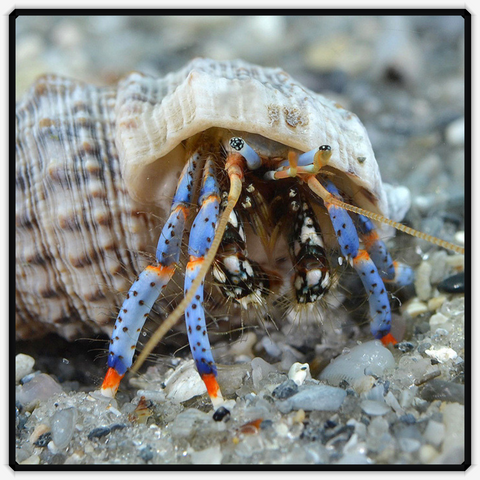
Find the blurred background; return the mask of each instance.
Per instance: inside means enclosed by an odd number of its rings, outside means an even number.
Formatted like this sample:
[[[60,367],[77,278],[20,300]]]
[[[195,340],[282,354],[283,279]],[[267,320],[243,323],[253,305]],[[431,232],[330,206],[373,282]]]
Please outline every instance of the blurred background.
[[[425,210],[453,198],[464,197],[464,19],[460,16],[158,16],[22,16],[16,19],[16,77],[17,99],[40,74],[55,73],[102,85],[114,83],[127,72],[137,70],[158,77],[181,67],[194,57],[202,56],[220,60],[238,58],[266,66],[280,66],[307,87],[334,99],[358,115],[367,127],[384,179],[392,184],[407,184],[421,209]]]

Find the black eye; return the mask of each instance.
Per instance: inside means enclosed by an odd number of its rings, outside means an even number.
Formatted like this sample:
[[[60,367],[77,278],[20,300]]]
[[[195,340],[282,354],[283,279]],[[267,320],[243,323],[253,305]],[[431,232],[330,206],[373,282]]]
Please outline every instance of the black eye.
[[[319,151],[330,151],[331,149],[332,148],[328,145],[323,145],[319,147]]]
[[[229,141],[231,147],[236,150],[239,151],[244,147],[244,142],[242,138],[236,137],[234,137],[230,139],[230,143]]]

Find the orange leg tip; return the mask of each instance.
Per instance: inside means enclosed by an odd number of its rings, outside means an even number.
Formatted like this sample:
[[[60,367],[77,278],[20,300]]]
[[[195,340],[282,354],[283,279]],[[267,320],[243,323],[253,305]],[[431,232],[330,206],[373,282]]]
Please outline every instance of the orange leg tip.
[[[110,367],[106,374],[101,388],[101,392],[104,396],[114,398],[117,391],[119,387],[121,379],[125,376],[124,375],[120,375],[114,368]]]
[[[211,398],[215,398],[219,395],[220,389],[218,383],[214,374],[203,374],[202,376],[202,380],[203,380],[206,386],[207,390],[208,393]]]
[[[389,334],[388,334],[381,338],[381,341],[384,346],[393,345],[397,344],[398,342],[395,338],[390,332]]]

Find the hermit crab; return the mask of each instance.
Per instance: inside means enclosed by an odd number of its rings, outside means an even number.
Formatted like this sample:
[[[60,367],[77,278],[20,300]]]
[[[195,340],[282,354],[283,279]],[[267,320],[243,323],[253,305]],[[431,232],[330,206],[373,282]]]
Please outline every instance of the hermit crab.
[[[372,335],[387,343],[395,341],[390,333],[390,306],[384,282],[409,283],[412,270],[392,260],[379,236],[387,224],[461,253],[460,248],[388,220],[388,201],[367,132],[355,114],[304,87],[281,70],[252,65],[242,61],[194,60],[179,71],[158,79],[136,73],[126,76],[114,87],[97,87],[53,76],[42,77],[17,106],[17,311],[17,332],[46,328],[34,321],[39,316],[51,319],[51,328],[73,337],[84,325],[73,320],[81,317],[87,325],[105,327],[116,304],[111,291],[125,291],[133,273],[136,277],[119,309],[109,346],[108,371],[101,389],[104,394],[114,396],[122,377],[131,366],[140,332],[149,313],[180,263],[184,234],[189,233],[183,300],[155,333],[137,360],[136,369],[153,347],[184,313],[191,352],[214,406],[223,402],[205,323],[203,283],[209,269],[223,295],[244,308],[265,308],[277,278],[266,266],[248,256],[248,235],[257,235],[268,257],[280,237],[287,242],[292,268],[288,279],[296,304],[315,305],[331,287],[332,260],[350,263],[362,280],[369,302]],[[140,264],[134,253],[157,243],[155,258],[149,265]],[[155,228],[155,217],[167,217],[160,235]]]

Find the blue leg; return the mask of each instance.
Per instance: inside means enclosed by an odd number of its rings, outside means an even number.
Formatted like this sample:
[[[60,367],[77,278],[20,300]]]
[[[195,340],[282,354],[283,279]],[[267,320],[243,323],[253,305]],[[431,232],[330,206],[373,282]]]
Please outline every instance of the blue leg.
[[[379,238],[372,221],[362,215],[358,215],[358,229],[365,247],[378,269],[383,280],[389,283],[394,283],[399,286],[405,286],[413,283],[413,271],[409,266],[399,262],[393,261],[384,242]]]
[[[218,185],[215,179],[213,158],[209,157],[206,162],[202,185],[198,202],[201,207],[195,219],[190,233],[188,250],[189,260],[186,269],[184,292],[186,295],[202,266],[206,255],[214,239],[220,207],[220,194]],[[209,395],[215,408],[224,402],[216,379],[217,371],[213,357],[207,332],[203,304],[204,296],[203,281],[195,295],[194,300],[186,307],[185,316],[189,343],[197,369],[205,384]]]
[[[396,342],[390,334],[391,324],[391,314],[388,296],[382,279],[375,264],[366,250],[359,249],[359,241],[354,224],[349,214],[344,210],[331,204],[325,203],[334,228],[337,239],[343,256],[352,260],[352,265],[357,272],[369,296],[370,315],[372,319],[371,326],[371,332],[375,338],[380,339],[385,343]],[[326,187],[329,192],[340,199],[339,193],[335,186],[331,182],[327,182]]]
[[[194,183],[195,171],[201,155],[197,152],[191,156],[183,171],[178,183],[171,207],[171,213],[161,232],[156,251],[157,266],[148,266],[139,276],[130,289],[117,317],[110,341],[108,361],[109,368],[103,382],[101,391],[106,396],[114,397],[121,380],[131,365],[140,333],[147,318],[156,300],[173,275],[180,256],[180,247]]]

